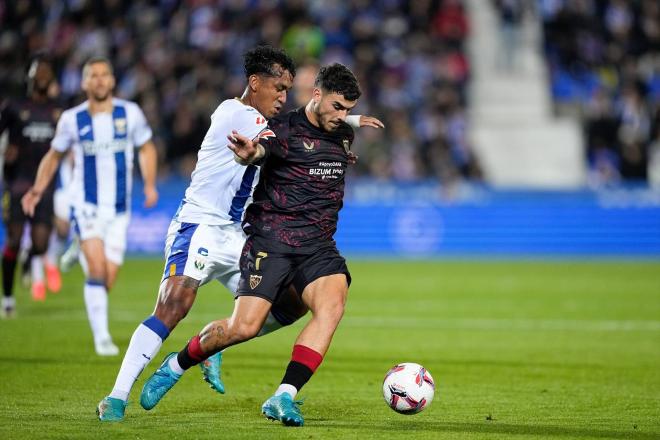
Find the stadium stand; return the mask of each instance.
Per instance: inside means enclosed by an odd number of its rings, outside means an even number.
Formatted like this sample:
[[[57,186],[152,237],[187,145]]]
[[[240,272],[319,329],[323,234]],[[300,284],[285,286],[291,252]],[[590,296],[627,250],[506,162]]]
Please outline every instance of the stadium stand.
[[[624,181],[649,179],[657,186],[660,182],[660,4],[655,0],[617,1],[556,1],[544,0],[539,2],[539,11],[544,31],[544,51],[548,61],[553,98],[559,113],[576,115],[583,120],[589,168],[589,182],[595,186],[609,185]]]
[[[80,66],[92,53],[110,56],[116,69],[118,95],[139,102],[154,129],[162,160],[159,207],[146,213],[136,201],[130,233],[129,253],[160,255],[163,237],[190,175],[212,111],[223,98],[241,95],[244,80],[240,60],[245,50],[261,42],[285,47],[297,59],[300,83],[314,76],[318,65],[340,60],[357,73],[365,93],[356,112],[376,115],[387,123],[386,131],[360,130],[354,146],[361,158],[352,171],[338,244],[349,253],[380,256],[491,255],[659,255],[660,167],[659,56],[660,23],[657,0],[575,0],[360,0],[336,1],[300,0],[21,0],[0,2],[0,99],[24,94],[23,80],[30,56],[43,48],[55,59],[61,96],[66,106],[79,102]],[[289,98],[290,107],[305,101],[308,90]],[[641,178],[655,187],[627,185]],[[528,191],[532,187],[562,191]]]
[[[296,0],[270,1],[243,0],[227,1],[133,1],[123,0],[50,2],[34,0],[0,3],[0,88],[16,95],[22,93],[22,77],[29,55],[44,48],[54,56],[58,68],[62,98],[70,104],[79,100],[80,67],[84,60],[95,53],[110,57],[116,69],[118,95],[140,103],[156,133],[158,145],[165,160],[162,170],[187,177],[194,166],[196,151],[209,123],[209,116],[222,98],[240,95],[243,82],[240,59],[245,50],[259,42],[284,46],[302,64],[340,61],[350,66],[358,75],[365,92],[365,98],[357,111],[381,116],[388,127],[384,133],[361,132],[363,139],[355,144],[362,159],[352,171],[356,174],[406,181],[430,177],[446,183],[479,178],[480,172],[467,139],[466,96],[465,89],[470,70],[464,47],[469,30],[468,21],[462,3],[456,0],[388,1],[309,2]]]

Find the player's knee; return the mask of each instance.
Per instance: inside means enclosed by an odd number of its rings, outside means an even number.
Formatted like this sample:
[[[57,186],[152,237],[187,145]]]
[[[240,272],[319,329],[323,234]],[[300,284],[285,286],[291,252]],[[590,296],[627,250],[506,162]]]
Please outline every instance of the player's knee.
[[[333,322],[338,322],[342,319],[345,309],[346,297],[342,295],[335,295],[331,297],[328,297],[317,309],[315,314],[320,317]]]
[[[91,264],[88,262],[88,277],[96,280],[103,281],[104,285],[107,284],[107,275],[106,271],[104,267],[100,265]]]
[[[95,258],[86,254],[84,255],[87,266],[88,273],[96,278],[102,278],[105,280],[107,271],[105,258]]]
[[[58,238],[61,239],[65,240],[68,238],[70,229],[68,222],[57,222],[56,225],[55,230]]]
[[[34,255],[43,255],[47,250],[47,243],[33,242],[32,247],[32,251]]]
[[[235,340],[238,342],[245,341],[256,337],[260,330],[261,330],[262,324],[261,322],[243,320],[231,319],[228,326],[228,331],[230,335],[231,339]]]
[[[16,253],[19,251],[21,238],[20,237],[16,238],[17,237],[8,236],[7,239],[4,250]]]

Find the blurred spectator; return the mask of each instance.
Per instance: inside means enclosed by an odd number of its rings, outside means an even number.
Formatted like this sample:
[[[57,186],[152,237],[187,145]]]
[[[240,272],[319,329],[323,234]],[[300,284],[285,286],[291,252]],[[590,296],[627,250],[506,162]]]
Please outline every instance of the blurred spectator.
[[[656,188],[660,188],[660,107],[656,112],[654,120],[652,133],[654,134],[648,150],[648,178],[651,185]]]
[[[305,104],[319,65],[336,61],[348,64],[360,79],[364,94],[356,112],[376,115],[388,125],[385,133],[360,129],[355,147],[361,161],[349,171],[355,175],[370,175],[378,178],[408,180],[432,178],[448,183],[479,177],[478,168],[466,139],[465,89],[470,73],[464,46],[470,28],[461,0],[360,0],[338,1],[302,0],[85,0],[66,1],[38,0],[0,1],[0,90],[12,96],[22,91],[22,75],[30,53],[44,47],[55,58],[63,97],[71,106],[83,98],[79,95],[80,66],[91,55],[107,55],[112,60],[117,78],[117,95],[140,103],[155,132],[163,169],[187,177],[195,162],[197,150],[209,124],[212,111],[223,98],[241,95],[244,81],[241,60],[242,53],[256,44],[266,43],[283,47],[301,64],[288,108]]]
[[[655,157],[656,130],[652,119],[660,107],[660,3],[656,0],[602,0],[577,0],[571,1],[539,0],[544,29],[545,48],[552,80],[553,95],[558,109],[565,109],[584,116],[588,161],[590,168],[591,182],[596,185],[605,185],[621,180],[646,180],[652,165],[648,160]]]

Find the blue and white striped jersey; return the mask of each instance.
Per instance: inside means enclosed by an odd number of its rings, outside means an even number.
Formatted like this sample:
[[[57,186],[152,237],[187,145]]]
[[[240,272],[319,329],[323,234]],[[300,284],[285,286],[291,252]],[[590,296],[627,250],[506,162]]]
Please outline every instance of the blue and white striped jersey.
[[[267,128],[267,120],[255,108],[243,104],[237,99],[230,99],[222,102],[211,116],[211,124],[198,153],[198,160],[180,208],[175,218],[181,222],[212,225],[228,224],[241,221],[246,207],[251,201],[253,190],[259,180],[259,167],[254,165],[243,166],[234,161],[234,152],[229,150],[227,137],[234,130],[249,138],[255,138]]]
[[[152,138],[152,132],[141,109],[135,103],[113,97],[113,113],[98,113],[91,115],[88,101],[63,112],[58,123],[55,136],[51,142],[52,148],[63,153],[73,147],[74,161],[73,180],[71,186],[72,205],[81,207],[92,205],[97,207],[99,211],[110,215],[130,211],[134,149],[143,145]]]

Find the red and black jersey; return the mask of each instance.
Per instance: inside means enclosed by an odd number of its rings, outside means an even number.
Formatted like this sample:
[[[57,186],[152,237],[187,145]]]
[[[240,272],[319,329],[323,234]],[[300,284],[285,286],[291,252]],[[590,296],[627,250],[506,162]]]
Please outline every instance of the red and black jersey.
[[[246,232],[274,240],[275,249],[289,252],[302,248],[315,248],[334,243],[333,236],[337,228],[338,214],[343,205],[345,174],[348,162],[348,153],[354,138],[354,132],[350,126],[343,124],[331,133],[311,124],[305,113],[305,109],[301,108],[269,120],[269,130],[262,131],[259,141],[266,150],[259,181],[253,196],[253,202],[247,209],[243,225]]]
[[[5,166],[5,180],[12,190],[20,192],[27,190],[34,181],[40,161],[50,148],[50,142],[54,136],[57,122],[62,111],[61,106],[54,101],[38,102],[26,98],[26,99],[10,102],[2,111],[0,118],[2,127],[6,127],[9,133],[8,142],[9,143]]]

